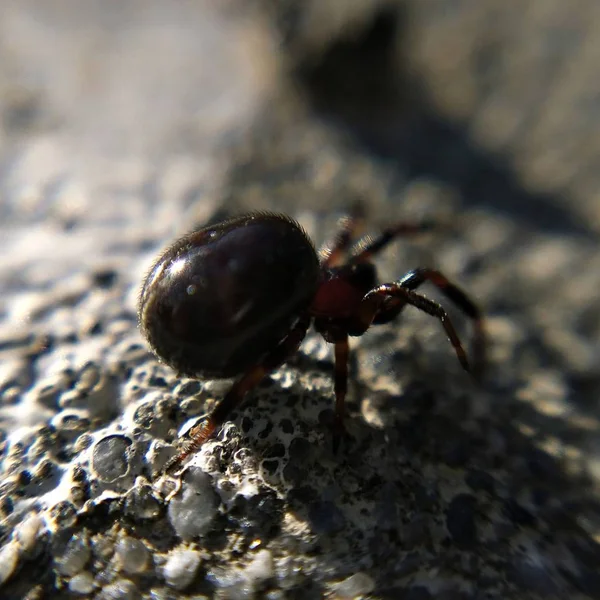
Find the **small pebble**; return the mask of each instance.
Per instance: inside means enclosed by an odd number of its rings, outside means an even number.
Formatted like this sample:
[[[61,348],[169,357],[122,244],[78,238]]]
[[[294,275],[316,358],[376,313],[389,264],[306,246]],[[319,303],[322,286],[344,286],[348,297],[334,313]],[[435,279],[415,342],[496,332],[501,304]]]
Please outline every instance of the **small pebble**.
[[[49,515],[50,519],[54,521],[54,526],[58,529],[65,529],[74,526],[77,521],[77,511],[75,507],[71,502],[65,501],[60,501],[50,508]]]
[[[124,579],[120,579],[104,587],[97,597],[97,600],[136,600],[141,597],[141,595],[136,585],[131,581]]]
[[[68,587],[71,592],[82,595],[88,595],[94,590],[95,586],[94,578],[90,573],[86,572],[82,572],[70,578]]]
[[[19,559],[19,547],[17,543],[13,542],[8,542],[0,551],[0,585],[3,585],[13,574],[17,566]]]
[[[93,416],[106,417],[115,413],[118,409],[117,403],[118,395],[114,382],[103,375],[99,374],[98,379],[93,386],[89,387],[90,383],[89,378],[95,376],[95,370],[88,376],[88,380],[80,381],[77,390],[81,395],[81,405],[88,409]]]
[[[199,415],[202,411],[204,407],[203,403],[199,399],[194,397],[184,399],[181,403],[180,406],[181,411],[188,416],[195,416]]]
[[[139,540],[129,537],[124,537],[119,540],[116,546],[116,558],[120,569],[128,573],[133,574],[140,573],[146,570],[149,556],[148,550],[144,544]]]
[[[185,474],[181,491],[171,500],[168,509],[168,517],[178,536],[184,540],[190,540],[207,532],[217,514],[218,498],[213,488],[211,477],[198,468],[189,468]]]
[[[90,559],[91,551],[87,539],[80,536],[76,535],[67,543],[63,553],[59,557],[55,558],[56,567],[58,572],[66,576],[73,576],[82,571]]]
[[[160,503],[153,493],[152,488],[148,485],[141,485],[136,483],[127,494],[125,504],[125,513],[138,519],[155,519],[160,515],[161,511]]]
[[[355,573],[341,582],[337,583],[332,586],[337,595],[342,598],[353,598],[371,593],[375,586],[373,579],[364,573]]]
[[[82,368],[79,374],[79,377],[75,387],[79,391],[84,392],[88,392],[94,388],[102,379],[102,375],[99,368],[94,364],[88,361]]]
[[[173,393],[177,397],[186,399],[194,396],[202,391],[202,386],[200,382],[195,380],[189,380],[181,383],[176,386]]]
[[[95,559],[100,559],[100,562],[108,562],[113,554],[114,550],[114,542],[111,536],[100,534],[93,536],[91,543],[92,549]]]
[[[25,553],[31,553],[35,548],[42,525],[42,520],[38,514],[32,514],[21,523],[15,530],[15,536],[21,547]]]
[[[132,443],[130,439],[122,435],[110,435],[97,442],[93,450],[93,466],[96,473],[101,480],[108,483],[113,482],[127,474],[129,467],[129,460],[128,451]]]
[[[183,590],[191,584],[195,577],[201,562],[201,557],[199,552],[189,549],[176,549],[170,555],[164,567],[163,572],[166,582],[171,586],[179,590]]]
[[[274,575],[274,569],[273,558],[271,552],[265,549],[258,552],[247,566],[244,571],[245,576],[252,582],[261,582],[271,579]]]

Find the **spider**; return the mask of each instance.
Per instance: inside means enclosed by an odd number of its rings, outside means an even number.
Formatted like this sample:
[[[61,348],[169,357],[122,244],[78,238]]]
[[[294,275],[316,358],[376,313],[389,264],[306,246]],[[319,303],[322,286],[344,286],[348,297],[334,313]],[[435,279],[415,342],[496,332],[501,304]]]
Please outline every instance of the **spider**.
[[[179,465],[215,433],[231,412],[266,375],[276,369],[297,351],[311,324],[334,348],[335,361],[334,380],[335,406],[334,449],[344,431],[344,406],[347,389],[349,349],[348,336],[361,336],[373,325],[389,324],[408,304],[440,320],[463,369],[474,374],[481,370],[485,346],[482,314],[476,304],[458,287],[437,270],[425,268],[413,269],[397,281],[379,284],[372,258],[399,236],[413,234],[430,229],[429,223],[416,224],[398,223],[384,229],[379,236],[356,242],[360,219],[358,212],[343,220],[337,236],[317,253],[310,239],[298,223],[284,214],[260,212],[252,213],[198,229],[177,240],[154,263],[142,286],[138,313],[140,327],[156,356],[183,376],[216,379],[237,378],[227,393],[205,420],[190,431],[190,439],[165,468],[166,473]],[[473,367],[443,306],[414,291],[425,282],[431,282],[474,322]]]

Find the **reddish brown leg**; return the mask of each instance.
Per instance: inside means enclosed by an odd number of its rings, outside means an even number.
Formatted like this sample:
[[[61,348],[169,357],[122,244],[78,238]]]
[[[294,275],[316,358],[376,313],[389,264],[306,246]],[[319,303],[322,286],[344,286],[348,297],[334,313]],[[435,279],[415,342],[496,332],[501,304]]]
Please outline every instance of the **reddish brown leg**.
[[[357,250],[350,259],[349,263],[361,263],[370,262],[374,256],[380,252],[398,237],[417,234],[427,232],[434,228],[434,222],[424,221],[420,223],[407,223],[401,222],[384,229],[375,239],[363,242],[359,241],[357,244]]]
[[[413,291],[402,286],[400,282],[381,284],[365,295],[359,310],[358,319],[361,328],[367,329],[375,319],[386,299],[390,297],[397,298],[402,301],[402,305],[398,305],[396,315],[404,304],[409,304],[439,319],[442,324],[462,366],[466,371],[472,372],[466,354],[450,318],[441,305]]]
[[[335,238],[331,242],[324,245],[319,252],[322,267],[329,268],[339,265],[342,259],[352,244],[359,230],[362,226],[364,222],[364,209],[361,204],[357,203],[352,208],[349,216],[345,217],[340,221],[339,230]]]
[[[471,300],[467,294],[438,271],[426,268],[420,268],[407,273],[399,282],[403,287],[414,290],[427,280],[434,285],[465,314],[473,321],[474,331],[472,347],[473,367],[475,375],[480,376],[485,368],[486,337],[483,316],[479,307]]]
[[[397,283],[402,287],[410,290],[414,290],[424,283],[428,281],[434,285],[464,313],[473,320],[474,332],[472,347],[473,369],[475,375],[480,376],[484,370],[485,364],[486,337],[482,313],[478,306],[469,298],[467,294],[438,271],[426,268],[419,268],[408,273]],[[381,308],[374,318],[374,323],[379,325],[393,320],[407,303],[399,298],[395,298],[386,306]]]
[[[301,318],[285,339],[259,364],[252,368],[235,382],[232,387],[206,420],[190,430],[191,438],[184,446],[181,452],[169,461],[163,471],[167,473],[171,472],[189,456],[201,447],[227,419],[232,410],[242,401],[247,393],[259,384],[264,377],[282,364],[291,355],[297,350],[305,336],[310,323],[310,318],[306,316]]]
[[[335,418],[333,444],[334,452],[337,452],[342,437],[345,431],[344,423],[345,411],[345,398],[347,393],[348,371],[349,349],[348,337],[344,335],[344,338],[335,342],[335,364],[334,387],[336,403],[335,408]]]

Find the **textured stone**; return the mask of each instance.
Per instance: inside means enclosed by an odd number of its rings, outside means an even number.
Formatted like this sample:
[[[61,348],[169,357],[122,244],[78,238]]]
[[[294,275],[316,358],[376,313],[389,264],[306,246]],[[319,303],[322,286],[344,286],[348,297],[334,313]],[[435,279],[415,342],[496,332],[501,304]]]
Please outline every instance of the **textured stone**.
[[[212,486],[211,478],[200,469],[192,468],[186,472],[181,491],[171,500],[168,510],[169,519],[178,536],[185,540],[191,540],[206,533],[210,528],[212,523],[215,518],[218,507],[218,499]]]
[[[201,557],[199,553],[190,549],[181,548],[183,549],[175,549],[169,556],[163,570],[164,578],[169,585],[179,590],[182,590],[188,587],[194,579],[201,562]]]
[[[594,3],[524,2],[519,11],[502,0],[402,0],[252,2],[240,10],[223,10],[210,0],[164,6],[158,0],[128,0],[110,5],[91,0],[74,12],[60,2],[0,4],[0,73],[0,540],[1,597],[179,598],[320,598],[324,595],[466,600],[475,595],[510,600],[543,595],[580,600],[598,590],[598,487],[600,290],[597,68],[599,16]],[[247,210],[279,210],[299,220],[318,247],[335,234],[338,220],[357,198],[368,208],[360,231],[374,234],[395,220],[436,222],[430,234],[397,240],[376,257],[380,281],[393,281],[418,265],[438,268],[482,304],[489,340],[487,372],[477,384],[463,372],[439,322],[407,305],[395,321],[353,339],[343,445],[332,453],[334,348],[311,329],[299,351],[251,392],[220,431],[182,466],[183,481],[160,470],[184,444],[190,427],[224,396],[232,382],[185,380],[153,357],[137,328],[136,304],[141,280],[159,251],[197,224]],[[469,352],[471,320],[429,284],[418,289],[445,307]]]

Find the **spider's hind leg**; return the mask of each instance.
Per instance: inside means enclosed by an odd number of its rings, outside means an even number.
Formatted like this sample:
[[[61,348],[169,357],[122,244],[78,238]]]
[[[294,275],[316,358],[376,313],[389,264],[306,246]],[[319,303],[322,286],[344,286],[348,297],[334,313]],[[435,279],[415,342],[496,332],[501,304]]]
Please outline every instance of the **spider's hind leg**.
[[[216,431],[226,420],[235,407],[240,404],[248,392],[255,388],[268,374],[278,368],[291,355],[296,352],[304,338],[310,323],[309,315],[303,315],[284,340],[257,364],[236,380],[225,396],[216,406],[207,419],[195,427],[189,432],[190,438],[185,444],[180,453],[167,462],[163,472],[169,473],[179,466],[189,456],[200,448]]]

